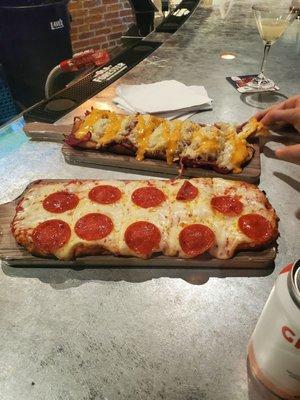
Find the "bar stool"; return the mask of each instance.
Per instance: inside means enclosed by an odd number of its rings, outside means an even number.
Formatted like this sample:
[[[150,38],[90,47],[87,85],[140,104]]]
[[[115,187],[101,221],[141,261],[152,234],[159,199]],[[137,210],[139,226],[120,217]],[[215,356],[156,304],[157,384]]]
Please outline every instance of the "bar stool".
[[[129,0],[135,16],[139,36],[145,36],[149,34],[154,28],[154,16],[156,11],[158,10],[151,0]]]

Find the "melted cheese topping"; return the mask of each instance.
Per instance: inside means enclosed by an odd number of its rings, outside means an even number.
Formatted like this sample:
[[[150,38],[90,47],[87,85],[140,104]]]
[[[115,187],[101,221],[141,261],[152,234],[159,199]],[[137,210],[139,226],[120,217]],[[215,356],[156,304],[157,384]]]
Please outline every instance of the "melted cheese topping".
[[[229,216],[214,212],[210,204],[212,197],[226,195],[238,196],[244,207],[242,214],[257,213],[263,216],[271,223],[273,228],[276,229],[276,215],[274,210],[266,205],[265,195],[255,186],[247,183],[214,178],[195,178],[188,181],[198,189],[198,197],[188,202],[176,201],[176,196],[184,181],[183,180],[111,181],[81,180],[65,182],[40,182],[34,185],[24,193],[22,205],[13,222],[14,234],[22,245],[32,251],[32,231],[38,224],[47,220],[56,219],[62,220],[68,224],[71,230],[70,241],[53,253],[57,258],[68,260],[73,258],[77,248],[81,246],[90,247],[99,246],[99,253],[104,249],[116,255],[138,255],[128,248],[124,240],[124,233],[129,225],[137,221],[147,221],[156,225],[161,234],[160,246],[157,250],[168,256],[190,257],[182,251],[179,241],[179,234],[183,227],[192,224],[203,224],[213,230],[216,241],[209,253],[217,258],[226,259],[232,257],[237,246],[244,243],[252,243],[251,239],[242,233],[238,227],[238,216]],[[77,236],[74,230],[77,220],[89,213],[100,213],[108,216],[112,220],[114,227],[113,231],[105,238],[97,240],[87,241]],[[65,190],[76,194],[80,200],[77,208],[58,214],[54,214],[44,209],[42,203],[47,196],[52,193]],[[132,202],[131,197],[134,190],[148,185],[154,186],[163,191],[167,199],[157,207],[146,209],[139,207]],[[117,187],[122,193],[121,201],[111,204],[100,204],[90,200],[88,194],[91,189],[99,185],[111,185]]]
[[[58,258],[64,260],[72,259],[75,250],[79,245],[94,246],[98,245],[113,253],[118,251],[118,234],[122,226],[123,211],[119,202],[112,204],[105,205],[90,201],[88,197],[89,191],[96,186],[106,184],[116,186],[123,192],[125,184],[121,181],[99,181],[87,180],[72,183],[66,182],[40,183],[30,189],[24,197],[23,208],[19,215],[19,219],[15,222],[16,229],[19,231],[26,229],[32,230],[40,223],[47,220],[58,219],[63,221],[68,224],[71,230],[71,237],[67,243],[53,253]],[[101,213],[106,215],[113,220],[114,228],[109,235],[102,239],[89,241],[79,238],[74,231],[75,224],[79,219],[89,213]],[[44,209],[42,202],[49,194],[59,191],[64,191],[66,190],[76,194],[80,200],[76,208],[60,214],[54,214]]]
[[[206,127],[201,127],[197,126],[193,127],[192,138],[190,145],[185,149],[185,155],[191,158],[201,158],[204,160],[212,159],[215,160],[217,159],[223,147],[223,140],[218,129],[212,126]]]
[[[243,214],[257,213],[263,216],[275,227],[276,223],[274,210],[267,209],[265,205],[265,196],[258,188],[253,185],[243,182],[226,180],[219,178],[213,178],[213,191],[214,195],[219,196],[228,195],[233,196],[237,196],[243,204]],[[210,253],[211,255],[220,259],[227,259],[233,256],[237,246],[242,243],[251,243],[251,239],[241,232],[238,227],[238,222],[239,216],[227,216],[223,215],[221,220],[217,218],[214,218],[214,230],[216,237],[216,245],[211,249]]]
[[[169,232],[172,221],[170,217],[170,204],[168,200],[168,181],[160,180],[154,181],[132,181],[127,183],[124,190],[124,198],[122,202],[123,214],[123,219],[119,242],[120,254],[128,256],[136,256],[137,254],[127,246],[123,237],[128,226],[137,221],[146,221],[152,223],[159,229],[161,236],[160,244],[157,250],[159,252],[163,252],[167,245],[169,238]],[[163,191],[167,198],[167,199],[158,206],[157,207],[145,208],[140,207],[133,203],[131,199],[132,194],[136,189],[147,186],[149,184]]]
[[[135,129],[137,133],[137,145],[138,149],[137,151],[136,158],[139,162],[140,161],[144,159],[145,152],[146,152],[148,148],[148,144],[150,137],[152,134],[155,128],[160,124],[161,120],[155,117],[150,116],[146,116],[148,117],[148,121],[146,123],[145,118],[147,118],[139,114],[138,118],[138,122],[137,125]]]
[[[220,143],[215,139],[210,139],[212,140],[204,140],[200,145],[197,150],[197,151],[199,155],[203,155],[208,154],[215,155],[220,152],[221,147]]]
[[[101,118],[108,118],[110,114],[110,112],[96,109],[92,109],[92,110],[88,116],[86,116],[82,123],[80,125],[77,131],[76,130],[75,136],[77,139],[81,139],[85,137],[87,133],[91,132],[92,134],[93,130],[93,127],[97,121]]]
[[[175,154],[176,156],[177,145],[181,137],[182,122],[178,121],[177,121],[174,129],[172,132],[172,134],[168,144],[167,151],[167,157],[169,153],[170,163],[172,164]]]
[[[109,116],[109,120],[104,132],[104,135],[100,138],[99,143],[98,141],[99,146],[108,144],[110,142],[115,139],[116,136],[120,129],[121,125],[122,117],[121,117],[116,114],[112,114]]]
[[[195,125],[191,127],[192,131],[192,136],[191,140],[193,144],[194,143],[200,140],[202,140],[203,136],[203,128],[200,126]]]
[[[249,119],[249,120],[243,128],[241,132],[238,134],[241,139],[246,139],[250,136],[255,133],[258,136],[263,136],[267,134],[268,134],[268,130],[264,128],[263,124],[261,122],[257,121],[255,117],[253,117]]]
[[[153,132],[150,137],[148,143],[148,151],[153,154],[154,154],[159,151],[160,151],[164,152],[167,144],[165,136],[163,134],[163,124],[161,123]]]
[[[245,140],[234,140],[233,145],[233,149],[231,157],[231,162],[233,166],[233,172],[236,173],[240,173],[242,170],[241,166],[247,159],[249,155],[249,154]]]
[[[168,165],[172,165],[174,157],[176,153],[177,148],[177,144],[181,137],[181,133],[182,123],[181,121],[175,121],[174,127],[172,131],[168,130],[165,135],[165,130],[164,132],[165,136],[168,136],[167,142],[166,155]]]
[[[170,121],[148,115],[141,115],[129,117],[124,115],[119,115],[113,112],[93,109],[81,124],[74,136],[78,139],[83,139],[88,132],[92,134],[91,140],[96,143],[96,148],[100,148],[113,141],[120,142],[125,134],[132,144],[137,147],[136,158],[140,161],[144,159],[146,153],[155,155],[158,151],[164,154],[169,165],[178,159],[185,157],[192,159],[201,159],[205,161],[215,161],[217,165],[237,173],[241,172],[241,167],[249,157],[249,150],[246,139],[255,133],[265,132],[261,123],[252,117],[239,134],[234,126],[226,123],[219,123],[215,126],[209,125],[203,127],[190,121]],[[132,120],[137,121],[137,126],[130,128]]]

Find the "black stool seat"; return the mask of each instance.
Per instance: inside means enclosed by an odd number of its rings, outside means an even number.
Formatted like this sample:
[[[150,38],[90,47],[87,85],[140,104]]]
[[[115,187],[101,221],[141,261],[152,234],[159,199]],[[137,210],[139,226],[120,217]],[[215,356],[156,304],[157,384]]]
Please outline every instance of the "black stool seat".
[[[134,12],[136,13],[143,12],[141,13],[148,12],[153,12],[158,11],[154,4],[153,4],[151,0],[129,0],[129,4],[130,3],[132,7]]]
[[[156,11],[158,11],[154,4],[153,4],[151,0],[129,0],[135,16],[137,26],[138,34],[141,36],[145,36],[149,34],[154,28],[154,15]]]
[[[162,0],[162,11],[165,12],[169,11],[169,0]]]

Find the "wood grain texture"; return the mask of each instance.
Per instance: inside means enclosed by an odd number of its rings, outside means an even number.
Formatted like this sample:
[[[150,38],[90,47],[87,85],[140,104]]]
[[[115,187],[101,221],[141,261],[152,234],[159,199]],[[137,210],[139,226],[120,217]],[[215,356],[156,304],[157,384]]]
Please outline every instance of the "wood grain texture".
[[[142,162],[138,161],[132,156],[116,154],[109,152],[101,152],[98,150],[88,150],[78,149],[71,147],[63,143],[62,152],[66,162],[70,164],[90,167],[95,168],[111,168],[122,171],[127,170],[133,173],[146,174],[144,173],[168,176],[177,176],[179,167],[178,164],[168,165],[165,160],[144,159]],[[199,168],[185,168],[184,177],[220,177],[225,179],[242,180],[252,183],[259,182],[261,172],[260,153],[259,146],[254,144],[255,151],[253,157],[240,174],[221,174],[209,169]],[[26,135],[32,140],[57,142],[62,143],[65,136],[71,132],[72,125],[57,125],[35,122],[33,123],[27,123],[24,128]]]
[[[276,255],[276,248],[272,247],[258,251],[249,251],[239,252],[234,258],[227,260],[221,260],[213,258],[209,255],[205,255],[195,259],[183,259],[174,257],[160,256],[155,256],[150,259],[146,260],[134,257],[116,257],[111,255],[91,256],[80,258],[70,261],[65,261],[36,257],[32,255],[25,249],[17,244],[11,232],[10,225],[14,215],[17,200],[1,205],[0,206],[0,257],[7,265],[30,267],[36,266],[53,267],[68,267],[72,268],[81,267],[113,267],[117,268],[124,267],[153,268],[196,269],[215,270],[213,269],[236,270],[269,270],[273,268]]]
[[[25,133],[31,140],[38,141],[46,141],[62,143],[66,136],[70,134],[72,129],[72,125],[57,125],[45,123],[37,122],[32,122],[30,123],[26,123],[23,129]]]
[[[62,147],[62,152],[66,162],[70,164],[98,168],[111,168],[123,171],[125,169],[133,173],[147,173],[150,175],[153,173],[165,176],[177,176],[179,167],[178,164],[169,165],[163,160],[145,159],[142,161],[137,161],[134,157],[126,155],[120,155],[108,152],[102,152],[95,150],[83,150],[74,148],[64,143]],[[255,151],[253,157],[240,174],[228,173],[230,174],[224,174],[218,173],[213,170],[198,168],[186,168],[182,177],[207,177],[211,178],[218,177],[226,179],[239,180],[243,180],[251,183],[255,183],[259,182],[261,172],[260,153],[259,146],[254,144]]]

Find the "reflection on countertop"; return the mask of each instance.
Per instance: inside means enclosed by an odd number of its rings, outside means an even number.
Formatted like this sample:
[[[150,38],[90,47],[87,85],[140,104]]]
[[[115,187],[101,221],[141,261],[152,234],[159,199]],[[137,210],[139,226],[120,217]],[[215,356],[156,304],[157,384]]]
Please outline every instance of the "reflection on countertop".
[[[247,367],[248,389],[248,400],[280,400],[280,398],[270,391],[259,381],[257,379],[253,373],[250,366],[249,361],[247,358]]]

